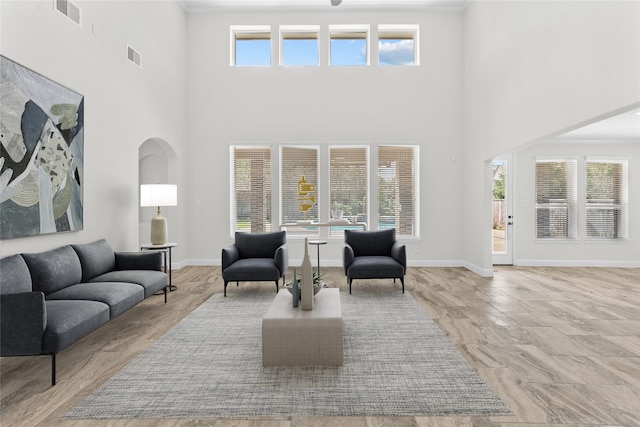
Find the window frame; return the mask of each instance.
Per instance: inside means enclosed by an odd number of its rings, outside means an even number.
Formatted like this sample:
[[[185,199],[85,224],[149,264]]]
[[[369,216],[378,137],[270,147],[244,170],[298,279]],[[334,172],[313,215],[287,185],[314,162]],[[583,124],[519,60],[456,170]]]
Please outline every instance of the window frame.
[[[369,66],[371,62],[370,60],[371,46],[371,33],[369,24],[353,25],[336,24],[328,26],[328,65],[331,67],[358,67]],[[334,34],[340,34],[340,36],[334,39],[349,40],[359,40],[363,38],[359,37],[352,38],[346,37],[350,34],[365,34],[364,38],[365,42],[365,64],[332,64],[332,53],[333,51],[332,46],[334,38]]]
[[[573,157],[536,157],[534,164],[534,183],[535,210],[534,217],[534,234],[535,240],[547,242],[552,241],[576,241],[578,238],[578,194],[578,180],[577,176],[578,164],[577,158]],[[564,175],[566,180],[564,184],[567,188],[566,201],[562,202],[558,200],[554,202],[549,201],[543,203],[538,201],[540,183],[538,177],[538,165],[543,163],[549,163],[564,164],[568,165]],[[551,212],[551,209],[558,209],[561,208],[566,208],[566,235],[558,236],[551,235],[552,230],[547,230],[547,236],[541,236],[539,228],[539,212],[545,209]],[[553,225],[549,219],[547,227]],[[545,182],[545,186],[550,186],[550,182]]]
[[[278,148],[278,160],[279,162],[278,177],[279,192],[278,196],[279,216],[279,224],[300,224],[305,221],[316,222],[320,222],[319,200],[320,196],[318,191],[319,187],[320,174],[322,169],[320,159],[322,148],[321,144],[280,144]],[[315,196],[315,204],[309,209],[311,211],[311,219],[308,214],[299,219],[295,218],[289,220],[289,213],[292,209],[293,204],[285,201],[286,193],[290,193],[293,186],[293,181],[285,183],[284,181],[288,160],[299,166],[295,158],[289,159],[285,159],[285,149],[308,150],[315,150],[315,159],[316,173],[315,177],[306,173],[304,175],[300,174],[300,179],[303,175],[309,183],[315,186],[313,193]],[[320,232],[319,227],[315,226],[290,228],[287,233],[293,237],[318,237]],[[298,175],[296,174],[290,179],[295,180],[297,186]],[[295,200],[300,200],[297,196]]]
[[[320,48],[319,43],[320,29],[320,25],[281,25],[279,28],[279,65],[283,67],[316,67],[320,66]],[[284,46],[285,40],[316,40],[316,60],[315,64],[292,64],[294,65],[285,64],[285,50]]]
[[[273,221],[272,202],[274,189],[272,180],[273,158],[273,147],[269,144],[230,144],[229,149],[229,174],[230,184],[229,189],[230,232],[231,238],[237,232],[268,232],[273,230]],[[260,151],[269,153],[268,160],[268,168],[269,172],[266,176],[268,182],[266,186],[263,186],[263,190],[261,196],[264,200],[266,194],[269,201],[264,210],[266,213],[263,229],[256,229],[251,221],[249,229],[238,227],[238,209],[239,205],[238,196],[238,189],[236,177],[237,175],[237,150],[244,150],[248,152],[252,150]],[[268,192],[263,191],[268,188]],[[262,156],[256,156],[257,159]]]
[[[377,145],[377,162],[375,172],[377,183],[376,189],[377,193],[377,208],[375,222],[375,229],[380,230],[391,228],[396,228],[396,236],[407,239],[414,238],[420,238],[421,216],[420,218],[421,193],[420,144],[404,144],[382,143]],[[412,207],[410,216],[402,215],[402,201],[406,199],[408,193],[399,188],[397,192],[402,195],[395,201],[399,206],[394,213],[394,227],[380,228],[382,207],[380,203],[381,199],[381,191],[380,184],[382,163],[386,157],[380,155],[382,148],[387,149],[410,149],[412,153],[410,161],[412,170],[410,175],[412,190],[410,203]],[[406,171],[406,168],[397,168],[396,171]],[[412,233],[407,233],[403,230],[410,228]],[[396,162],[402,160],[407,161],[406,159],[396,158]],[[410,223],[402,223],[408,219],[410,219]],[[394,179],[398,179],[397,173]],[[398,187],[402,184],[397,184]]]
[[[596,241],[626,241],[629,237],[629,160],[625,158],[595,157],[587,156],[585,159],[584,171],[585,177],[585,186],[583,203],[585,212],[584,236],[586,240],[591,242]],[[594,202],[591,202],[589,196],[590,190],[589,173],[590,171],[589,164],[600,164],[619,165],[620,170],[619,175],[615,177],[617,186],[616,190],[617,194],[612,194],[614,200],[610,202],[595,202],[602,199],[592,199]],[[614,215],[614,224],[610,224],[615,229],[613,237],[599,236],[594,236],[590,234],[589,227],[591,223],[589,214],[596,209],[618,211],[618,215]]]
[[[343,212],[343,219],[347,219],[352,223],[363,222],[370,225],[371,211],[371,152],[372,146],[365,144],[330,144],[327,145],[328,166],[326,169],[328,188],[326,204],[329,212],[324,213],[328,214],[329,222],[333,219],[332,210],[338,210],[341,206],[335,205],[333,178],[334,169],[333,164],[334,158],[332,154],[332,150],[364,150],[364,163],[356,167],[364,167],[364,171],[365,191],[363,207],[364,212],[360,215],[357,211],[355,215]],[[339,239],[343,238],[343,231],[347,229],[362,230],[361,226],[357,225],[351,225],[342,224],[329,227],[328,237]],[[361,220],[360,216],[364,217]]]
[[[385,67],[393,67],[397,66],[402,67],[411,67],[420,65],[420,45],[419,41],[420,31],[420,26],[417,24],[401,24],[397,25],[389,24],[379,24],[377,37],[378,43],[378,66]],[[383,63],[381,60],[381,52],[384,50],[380,48],[384,40],[413,40],[413,63],[409,64],[403,64]],[[395,33],[396,37],[392,37]]]
[[[272,30],[270,25],[230,25],[230,66],[242,68],[243,67],[270,67],[273,62]],[[269,64],[245,64],[237,65],[237,40],[269,40]]]

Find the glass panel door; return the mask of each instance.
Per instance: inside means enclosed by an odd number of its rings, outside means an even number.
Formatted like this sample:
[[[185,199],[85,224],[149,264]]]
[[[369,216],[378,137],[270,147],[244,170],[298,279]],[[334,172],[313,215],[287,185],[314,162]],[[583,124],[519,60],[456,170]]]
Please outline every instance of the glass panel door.
[[[511,198],[512,189],[511,180],[512,174],[510,156],[493,159],[492,166],[493,175],[492,220],[492,244],[493,264],[508,265],[513,265],[513,256],[512,252],[513,238],[512,233],[513,227],[513,216]]]

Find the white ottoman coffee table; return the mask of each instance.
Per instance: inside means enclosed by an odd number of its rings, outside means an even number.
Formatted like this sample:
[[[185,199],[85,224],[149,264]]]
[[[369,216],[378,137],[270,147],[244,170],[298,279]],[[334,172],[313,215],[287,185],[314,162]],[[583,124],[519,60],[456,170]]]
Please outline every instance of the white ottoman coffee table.
[[[313,310],[307,311],[301,309],[301,304],[295,309],[292,305],[292,296],[287,289],[280,290],[264,317],[262,323],[262,356],[263,366],[338,366],[343,364],[343,351],[342,320],[340,300],[340,292],[338,288],[323,288],[315,297]]]

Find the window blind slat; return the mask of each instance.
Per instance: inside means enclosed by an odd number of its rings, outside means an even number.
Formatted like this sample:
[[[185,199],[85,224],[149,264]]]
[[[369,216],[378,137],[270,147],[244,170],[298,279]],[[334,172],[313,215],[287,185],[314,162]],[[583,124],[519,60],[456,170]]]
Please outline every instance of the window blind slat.
[[[256,32],[252,33],[246,32],[248,33],[242,32],[236,32],[235,35],[236,40],[270,40],[271,36],[271,32]]]
[[[337,31],[332,33],[331,31],[330,38],[336,40],[361,40],[367,38],[367,31]]]
[[[287,33],[282,33],[282,36],[283,40],[317,40],[318,38],[318,33],[316,32],[285,32]]]
[[[599,239],[619,239],[628,237],[627,221],[628,213],[628,188],[627,161],[600,161],[587,159],[586,166],[586,238]]]
[[[281,193],[281,209],[282,223],[294,223],[300,221],[318,221],[317,193],[318,173],[318,149],[314,147],[306,147],[284,146],[281,150],[281,175],[280,179]],[[296,229],[289,233],[294,233],[301,231],[306,235],[317,235],[317,227],[312,230]],[[303,189],[307,194],[299,194],[298,183],[304,177],[307,183]],[[309,204],[313,205],[305,211],[303,207]]]
[[[232,180],[231,203],[232,233],[236,231],[253,232],[271,232],[271,183],[270,174],[271,168],[270,147],[232,147],[231,166]]]
[[[354,222],[368,222],[368,177],[369,173],[368,162],[368,152],[366,147],[329,147],[330,167],[330,208],[332,212],[337,210],[342,212],[342,218]],[[342,236],[344,227],[332,227],[330,235],[335,237]]]
[[[378,229],[396,228],[397,235],[419,236],[418,222],[419,214],[419,184],[418,147],[396,146],[380,146],[378,151],[379,209]]]
[[[576,172],[576,160],[556,160],[547,161],[539,159],[536,163],[536,237],[540,239],[571,239],[576,238],[577,231],[576,218],[576,187],[577,183]]]
[[[411,31],[382,31],[378,33],[378,40],[413,40],[415,36],[415,33]]]

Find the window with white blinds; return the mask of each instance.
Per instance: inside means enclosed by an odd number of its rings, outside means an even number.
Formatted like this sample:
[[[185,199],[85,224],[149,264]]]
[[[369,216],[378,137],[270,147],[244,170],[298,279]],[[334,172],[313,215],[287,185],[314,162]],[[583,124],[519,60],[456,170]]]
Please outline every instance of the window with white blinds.
[[[331,217],[335,219],[346,219],[353,223],[360,222],[368,223],[368,196],[369,186],[368,147],[355,147],[329,146],[330,201]],[[343,236],[345,229],[353,227],[341,225],[330,228],[330,236],[335,237]]]
[[[586,192],[585,196],[586,210],[586,239],[624,239],[628,237],[628,176],[626,160],[603,160],[587,158],[586,163]]]
[[[399,66],[419,65],[419,52],[417,43],[419,26],[415,25],[381,25],[378,26],[378,37],[379,65],[384,66]]]
[[[319,66],[318,39],[319,26],[280,26],[280,33],[281,45],[280,65],[287,66]]]
[[[232,236],[235,231],[250,232],[271,232],[271,156],[269,147],[254,147],[232,146],[230,159],[231,183],[231,226]]]
[[[240,67],[243,66],[271,66],[271,26],[231,26],[231,65]]]
[[[330,53],[329,64],[332,66],[362,66],[369,65],[369,25],[356,26],[352,25],[329,25],[330,43]]]
[[[378,146],[378,199],[379,205],[378,226],[379,230],[395,228],[397,236],[419,236],[419,184],[420,180],[419,171],[419,151],[418,146]]]
[[[575,239],[577,234],[576,213],[577,162],[573,159],[545,160],[537,159],[536,164],[536,174],[535,178],[536,192],[536,239]]]
[[[282,146],[280,161],[280,191],[281,223],[295,223],[301,221],[318,221],[318,195],[317,191],[318,179],[318,147],[292,146]],[[288,231],[289,234],[301,231],[303,235],[318,234],[318,227],[310,227],[306,229]]]

